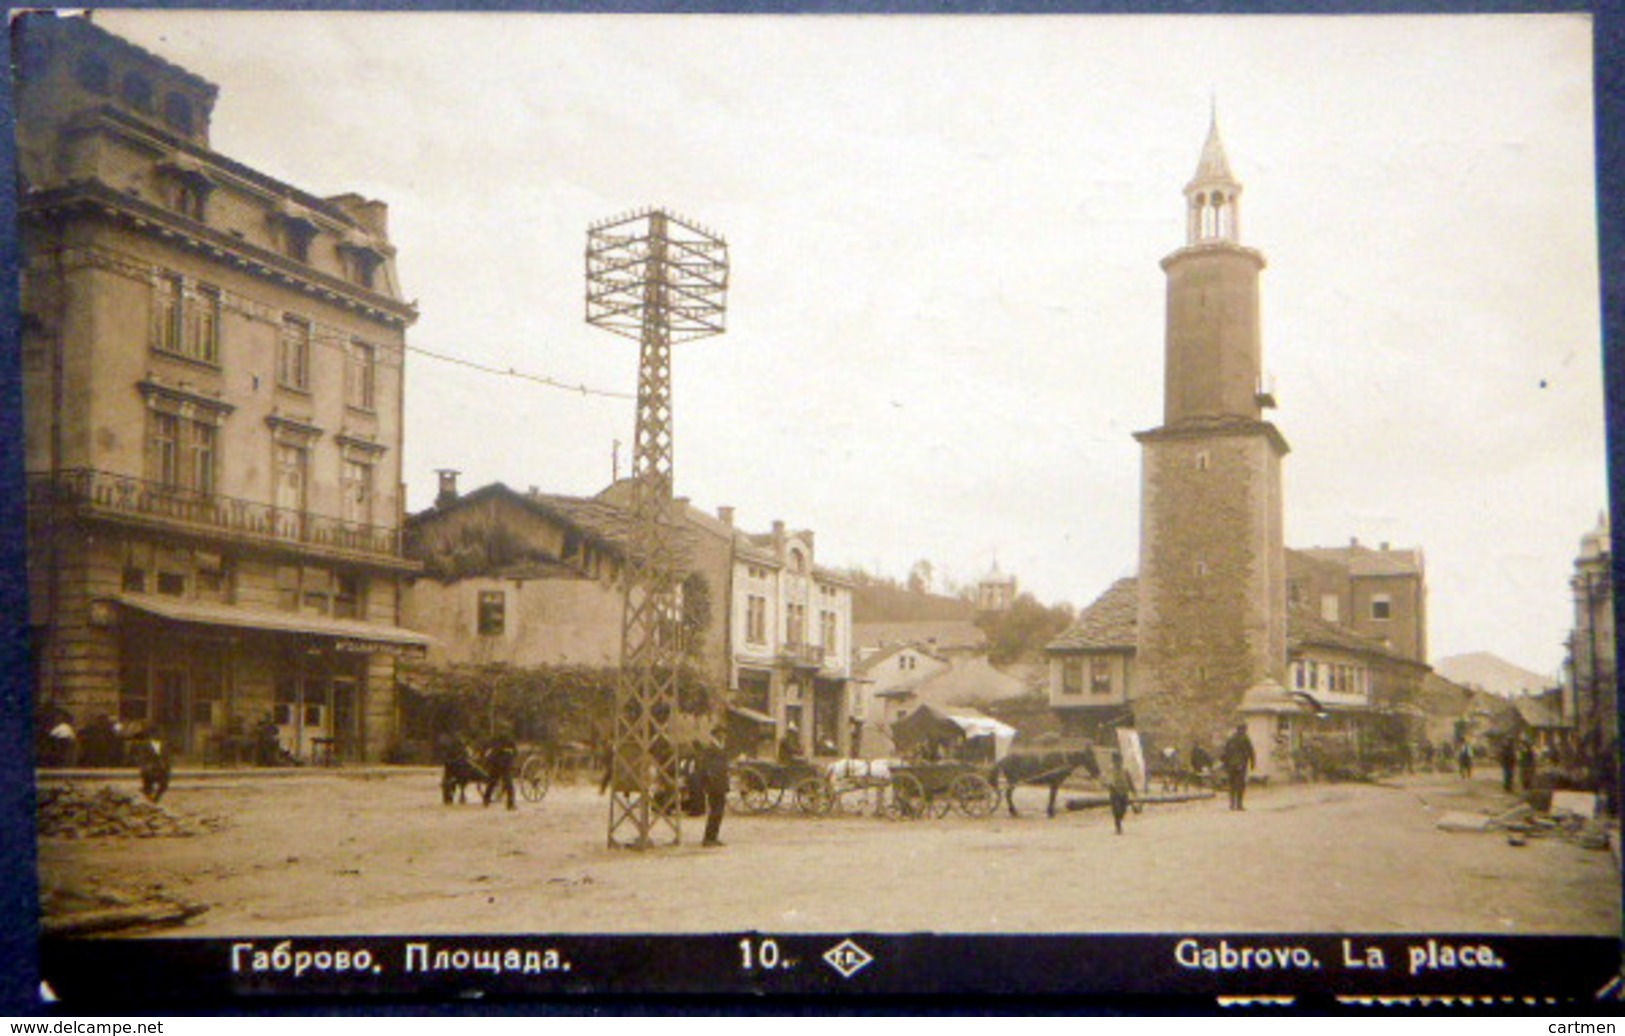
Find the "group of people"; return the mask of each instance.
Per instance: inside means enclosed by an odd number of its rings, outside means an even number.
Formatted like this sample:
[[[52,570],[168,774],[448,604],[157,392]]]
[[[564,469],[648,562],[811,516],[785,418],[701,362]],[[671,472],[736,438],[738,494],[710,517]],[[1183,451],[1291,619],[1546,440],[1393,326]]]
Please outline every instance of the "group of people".
[[[1510,793],[1514,790],[1514,775],[1523,790],[1528,791],[1533,787],[1537,766],[1537,758],[1533,744],[1527,740],[1507,736],[1502,738],[1498,750],[1498,759],[1502,773],[1503,790]]]

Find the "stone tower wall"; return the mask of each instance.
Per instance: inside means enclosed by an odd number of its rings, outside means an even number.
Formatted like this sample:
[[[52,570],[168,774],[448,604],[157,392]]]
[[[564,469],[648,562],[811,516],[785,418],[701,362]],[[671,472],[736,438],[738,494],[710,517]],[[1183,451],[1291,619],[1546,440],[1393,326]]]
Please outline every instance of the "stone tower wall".
[[[1283,680],[1286,654],[1285,601],[1280,512],[1280,449],[1269,425],[1256,425],[1253,429],[1223,434],[1148,433],[1144,441],[1143,496],[1135,715],[1138,728],[1160,742],[1188,746],[1194,738],[1210,742],[1234,722],[1243,691],[1265,676]]]

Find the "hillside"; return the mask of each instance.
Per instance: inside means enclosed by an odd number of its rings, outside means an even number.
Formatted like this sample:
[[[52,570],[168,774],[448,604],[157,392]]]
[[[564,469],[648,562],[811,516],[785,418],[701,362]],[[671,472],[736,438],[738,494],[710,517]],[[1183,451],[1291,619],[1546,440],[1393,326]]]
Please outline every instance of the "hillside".
[[[969,601],[872,583],[855,587],[852,592],[853,605],[852,620],[854,624],[919,622],[968,621],[976,618],[975,606]]]
[[[1555,679],[1526,669],[1488,652],[1473,652],[1440,659],[1434,663],[1435,671],[1456,684],[1480,689],[1503,698],[1510,698],[1525,694],[1537,694],[1558,684]]]

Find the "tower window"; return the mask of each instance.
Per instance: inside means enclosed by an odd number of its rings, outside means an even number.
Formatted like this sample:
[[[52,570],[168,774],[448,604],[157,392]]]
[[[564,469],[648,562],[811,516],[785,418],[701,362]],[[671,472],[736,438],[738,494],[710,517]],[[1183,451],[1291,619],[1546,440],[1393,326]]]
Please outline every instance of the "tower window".
[[[1194,568],[1194,573],[1198,578],[1207,577],[1209,570],[1206,561],[1196,561]]]
[[[1196,454],[1195,459],[1195,468],[1199,471],[1207,471],[1210,466],[1210,454],[1204,450]]]
[[[1370,603],[1370,613],[1373,620],[1383,621],[1391,618],[1391,598],[1385,594],[1372,596]]]

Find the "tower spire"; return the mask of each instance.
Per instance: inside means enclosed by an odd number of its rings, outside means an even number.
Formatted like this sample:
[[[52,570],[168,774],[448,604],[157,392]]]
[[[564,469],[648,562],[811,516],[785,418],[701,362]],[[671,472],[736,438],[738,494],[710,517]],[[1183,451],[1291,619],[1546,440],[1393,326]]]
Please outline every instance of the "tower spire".
[[[1187,243],[1191,245],[1215,241],[1239,242],[1239,197],[1243,189],[1231,171],[1217,121],[1216,98],[1216,94],[1210,96],[1210,124],[1195,173],[1184,189],[1187,202]]]

